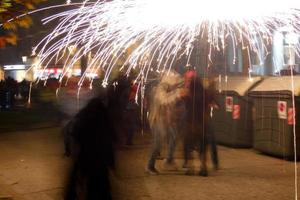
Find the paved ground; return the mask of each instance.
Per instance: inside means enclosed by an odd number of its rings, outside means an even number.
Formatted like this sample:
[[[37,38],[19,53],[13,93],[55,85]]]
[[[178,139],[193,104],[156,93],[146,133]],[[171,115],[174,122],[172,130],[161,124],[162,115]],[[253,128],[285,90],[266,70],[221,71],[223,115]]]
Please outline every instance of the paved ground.
[[[38,200],[47,199],[60,199],[57,197],[61,196],[62,187],[64,186],[63,179],[66,170],[69,162],[67,159],[62,157],[62,138],[60,137],[58,128],[50,129],[41,129],[24,132],[11,132],[3,134],[2,132],[0,135],[0,180],[1,188],[6,192],[3,194],[9,194],[15,197],[14,199],[34,199]]]
[[[112,173],[113,193],[115,199],[126,200],[180,200],[184,199],[193,200],[248,200],[252,199],[271,200],[289,200],[294,199],[294,170],[293,162],[286,161],[260,154],[250,149],[233,149],[220,146],[219,151],[221,163],[221,169],[217,171],[213,171],[210,166],[209,177],[189,176],[185,176],[183,170],[174,173],[163,171],[161,165],[163,161],[158,160],[157,165],[161,172],[160,176],[149,176],[144,173],[144,167],[146,162],[149,149],[149,135],[137,137],[133,147],[122,147],[117,150],[117,170]],[[19,200],[58,200],[62,198],[64,182],[70,162],[68,158],[63,158],[62,138],[59,133],[60,128],[50,128],[21,132],[0,133],[0,197],[9,197]],[[176,161],[179,166],[182,164],[182,157],[179,149],[176,153]],[[194,165],[199,166],[198,161]]]

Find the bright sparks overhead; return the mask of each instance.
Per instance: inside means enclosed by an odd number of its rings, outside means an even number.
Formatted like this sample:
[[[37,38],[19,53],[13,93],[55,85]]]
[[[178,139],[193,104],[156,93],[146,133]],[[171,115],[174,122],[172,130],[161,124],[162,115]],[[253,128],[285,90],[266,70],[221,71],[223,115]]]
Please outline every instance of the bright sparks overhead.
[[[37,45],[34,50],[40,58],[40,65],[46,66],[52,61],[66,60],[64,68],[65,73],[83,56],[89,55],[88,69],[92,71],[101,68],[105,73],[104,86],[113,68],[117,67],[128,72],[134,68],[138,69],[140,77],[147,76],[151,67],[158,71],[169,70],[178,59],[185,55],[188,63],[191,53],[200,40],[206,40],[210,47],[209,55],[212,49],[220,50],[224,49],[229,38],[235,49],[239,44],[257,53],[266,49],[257,45],[257,41],[268,43],[272,42],[272,35],[274,31],[284,28],[293,34],[299,35],[300,29],[300,0],[279,0],[275,1],[261,0],[244,1],[239,0],[138,0],[90,1],[86,0],[79,7],[68,10],[49,17],[44,20],[45,23],[59,19],[57,27]],[[70,51],[70,47],[75,47],[76,51]],[[298,52],[298,45],[294,46]],[[73,5],[69,0],[68,4]]]

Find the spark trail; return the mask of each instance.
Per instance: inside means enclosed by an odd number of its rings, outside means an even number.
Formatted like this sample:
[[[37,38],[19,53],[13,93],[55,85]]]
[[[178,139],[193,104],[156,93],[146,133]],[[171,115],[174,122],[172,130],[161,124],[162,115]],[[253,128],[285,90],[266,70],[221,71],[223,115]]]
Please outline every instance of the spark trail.
[[[135,0],[93,1],[85,0],[77,7],[54,15],[44,19],[44,24],[54,20],[59,20],[56,28],[39,43],[34,49],[40,59],[39,65],[46,67],[50,62],[65,59],[64,74],[78,61],[84,56],[91,53],[88,66],[88,71],[95,71],[101,68],[105,73],[103,85],[107,85],[108,79],[113,69],[123,70],[128,73],[133,69],[137,69],[139,79],[143,76],[147,78],[149,71],[154,68],[158,72],[170,70],[175,61],[184,56],[188,65],[191,53],[199,40],[205,40],[209,45],[210,53],[212,48],[219,51],[224,50],[229,40],[233,45],[234,50],[239,45],[258,54],[262,51],[266,51],[266,45],[272,42],[273,32],[284,27],[288,29],[290,33],[299,34],[300,30],[300,5],[299,1],[293,0],[280,1],[276,2],[255,0],[247,2],[238,0],[212,0],[208,1],[200,0]],[[264,43],[263,48],[256,44],[258,40]],[[75,54],[70,52],[70,47],[76,48]],[[299,45],[295,45],[296,51],[299,54]],[[207,57],[211,57],[209,52]]]
[[[82,57],[91,54],[86,71],[96,72],[100,68],[104,73],[103,86],[107,86],[110,75],[114,69],[125,71],[128,75],[135,68],[138,72],[137,80],[146,80],[151,69],[160,72],[170,70],[175,62],[183,57],[187,59],[185,64],[189,64],[192,52],[204,40],[209,46],[207,58],[211,60],[211,53],[215,51],[224,51],[229,42],[232,43],[234,56],[236,48],[246,48],[250,57],[250,51],[260,55],[268,53],[267,46],[272,43],[274,32],[284,29],[286,31],[299,37],[300,33],[300,0],[279,0],[275,1],[263,0],[242,1],[238,0],[132,0],[93,1],[84,0],[78,7],[59,13],[44,19],[44,23],[58,20],[58,25],[33,49],[40,60],[38,64],[46,68],[51,62],[64,60],[63,76],[67,74]],[[298,199],[297,164],[295,158],[295,199]],[[294,46],[296,54],[300,53],[299,40]],[[85,73],[78,85],[81,86],[85,78]],[[297,141],[294,127],[294,141]],[[71,1],[67,0],[67,4],[72,5]]]

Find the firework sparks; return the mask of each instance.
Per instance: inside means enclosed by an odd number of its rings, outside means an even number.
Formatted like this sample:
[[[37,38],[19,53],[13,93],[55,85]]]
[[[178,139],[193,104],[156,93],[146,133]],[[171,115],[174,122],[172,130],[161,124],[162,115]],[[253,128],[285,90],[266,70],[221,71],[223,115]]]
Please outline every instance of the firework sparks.
[[[294,35],[300,35],[300,0],[279,0],[275,2],[264,0],[243,1],[239,0],[157,0],[130,0],[94,1],[85,0],[77,7],[54,15],[44,19],[44,24],[55,20],[59,22],[55,29],[40,42],[34,49],[41,62],[37,64],[46,67],[53,61],[64,60],[63,76],[67,75],[74,65],[85,56],[91,54],[86,71],[95,73],[99,68],[106,73],[103,80],[103,86],[107,86],[109,77],[113,69],[124,70],[128,73],[135,68],[139,73],[137,77],[140,81],[146,80],[151,69],[159,72],[170,70],[177,60],[184,57],[188,66],[192,52],[201,41],[205,41],[209,47],[207,56],[210,61],[213,50],[224,51],[229,41],[232,46],[234,55],[236,47],[240,46],[247,50],[249,56],[251,51],[260,55],[267,54],[267,45],[272,43],[274,32],[283,29]],[[297,165],[295,161],[295,199],[297,199]],[[300,51],[298,40],[293,47],[298,55]],[[79,91],[87,73],[84,73],[79,83]],[[294,127],[294,146],[296,150],[296,136]],[[71,1],[67,0],[65,5],[72,5]],[[251,81],[251,74],[249,69],[249,76]],[[235,55],[232,62],[236,60]]]
[[[177,59],[186,56],[188,65],[191,53],[199,40],[205,40],[209,45],[211,49],[224,50],[229,38],[234,48],[241,44],[243,48],[248,48],[257,53],[265,51],[266,47],[261,48],[257,44],[257,40],[268,42],[272,41],[273,32],[286,26],[292,33],[299,34],[300,30],[299,21],[300,16],[299,3],[295,0],[289,0],[272,3],[265,1],[254,0],[250,2],[235,0],[212,0],[208,1],[198,0],[187,0],[183,1],[177,0],[127,0],[101,1],[92,2],[85,0],[80,7],[56,14],[45,19],[44,23],[59,19],[57,27],[34,48],[40,59],[40,64],[46,67],[52,61],[66,60],[64,67],[64,76],[77,61],[87,54],[92,53],[87,69],[94,72],[100,67],[105,73],[103,85],[107,84],[108,79],[114,67],[129,73],[132,69],[138,68],[139,73],[138,77],[146,76],[154,65],[156,71],[162,71],[169,70]],[[76,52],[71,54],[70,47],[76,47]],[[71,5],[71,0],[66,2]],[[297,53],[299,48],[295,46]]]

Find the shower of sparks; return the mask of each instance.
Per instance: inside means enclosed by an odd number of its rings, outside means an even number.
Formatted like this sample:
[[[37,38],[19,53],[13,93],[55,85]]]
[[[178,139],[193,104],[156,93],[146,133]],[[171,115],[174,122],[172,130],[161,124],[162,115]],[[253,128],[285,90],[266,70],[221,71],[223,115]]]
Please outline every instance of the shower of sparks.
[[[224,51],[229,43],[234,57],[232,61],[234,63],[236,59],[235,53],[237,48],[246,49],[250,58],[250,52],[254,52],[260,57],[267,54],[275,32],[280,31],[296,36],[296,41],[291,44],[298,56],[300,52],[299,44],[300,26],[300,0],[279,0],[275,1],[261,0],[244,1],[238,0],[109,0],[85,1],[79,4],[66,0],[66,5],[72,6],[69,10],[59,13],[44,19],[44,24],[53,21],[59,22],[55,29],[33,48],[33,53],[40,59],[36,65],[46,68],[50,63],[64,61],[63,74],[62,78],[70,72],[74,65],[84,57],[88,57],[88,66],[79,83],[79,91],[88,72],[94,74],[99,70],[104,72],[103,86],[107,85],[111,74],[114,69],[125,71],[129,75],[130,71],[134,70],[138,72],[136,81],[142,82],[146,80],[150,71],[162,72],[170,70],[179,59],[185,59],[188,66],[192,56],[192,52],[204,43],[208,46],[207,51],[207,59],[212,63],[212,53],[216,51]],[[295,199],[298,199],[298,191],[296,154],[295,150]],[[294,146],[296,150],[296,134],[294,125]],[[251,66],[249,66],[249,80],[251,80]],[[143,85],[139,84],[139,88],[143,89]],[[226,83],[229,77],[225,76]]]
[[[160,72],[170,70],[175,62],[182,57],[186,58],[186,62],[188,65],[192,50],[202,41],[206,41],[209,47],[208,52],[213,50],[224,51],[229,41],[233,44],[233,54],[236,47],[248,48],[259,55],[263,51],[267,51],[267,45],[272,43],[272,38],[274,31],[284,28],[293,34],[300,34],[300,0],[289,0],[273,2],[268,1],[254,0],[248,2],[237,0],[204,0],[133,0],[93,1],[85,0],[80,6],[54,15],[44,19],[44,23],[59,19],[57,27],[35,47],[34,51],[40,60],[39,65],[46,67],[52,62],[65,61],[63,72],[63,76],[84,56],[91,55],[88,62],[87,71],[95,73],[100,69],[105,72],[103,86],[107,85],[109,77],[113,69],[123,70],[128,73],[135,68],[138,72],[138,78],[147,78],[150,69]],[[297,53],[299,53],[298,43],[295,47]],[[66,4],[72,3],[68,0]],[[259,45],[260,41],[264,45]],[[211,57],[209,52],[207,57]],[[82,81],[86,75],[84,74]]]

